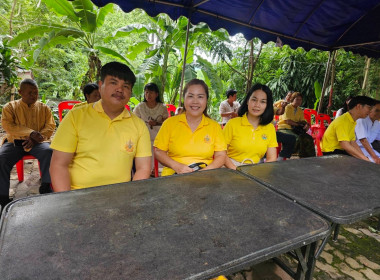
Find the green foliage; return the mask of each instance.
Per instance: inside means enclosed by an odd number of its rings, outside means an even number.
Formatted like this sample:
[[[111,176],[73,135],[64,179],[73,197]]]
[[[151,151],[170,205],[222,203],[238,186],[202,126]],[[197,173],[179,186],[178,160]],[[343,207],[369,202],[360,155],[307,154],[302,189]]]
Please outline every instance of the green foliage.
[[[317,81],[315,81],[314,86],[314,91],[316,99],[315,104],[314,102],[314,107],[312,107],[316,110],[319,103],[320,97],[321,97],[321,93],[322,89],[320,83]]]
[[[18,81],[17,71],[16,66],[17,68],[19,63],[17,59],[13,54],[13,50],[9,45],[8,40],[0,36],[0,80],[3,80],[7,86],[5,94],[6,93],[10,93],[11,88],[16,85]]]

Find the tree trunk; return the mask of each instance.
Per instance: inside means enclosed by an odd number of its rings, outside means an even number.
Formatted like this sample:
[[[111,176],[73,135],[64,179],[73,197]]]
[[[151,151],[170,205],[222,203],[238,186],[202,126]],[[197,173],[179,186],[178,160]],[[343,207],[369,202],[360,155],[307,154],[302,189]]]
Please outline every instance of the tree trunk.
[[[248,92],[252,86],[253,77],[254,71],[261,53],[263,47],[263,43],[261,41],[258,53],[255,57],[253,54],[254,49],[253,40],[251,40],[250,43],[250,55],[248,69],[247,74],[247,78],[246,93],[248,93]]]
[[[364,77],[362,87],[362,94],[366,96],[368,92],[368,73],[369,71],[371,58],[369,58],[366,56],[365,55],[365,60]]]
[[[88,60],[88,66],[89,68],[84,77],[81,86],[81,90],[88,83],[97,83],[100,79],[100,73],[101,67],[102,65],[100,60],[96,53],[91,52],[89,55]],[[78,96],[75,96],[75,93],[74,95],[75,98],[78,98]]]
[[[167,45],[165,48],[164,58],[162,68],[162,73],[160,77],[161,83],[160,97],[163,102],[164,102],[164,95],[166,80],[167,69],[168,59],[169,54],[170,50],[167,49]]]

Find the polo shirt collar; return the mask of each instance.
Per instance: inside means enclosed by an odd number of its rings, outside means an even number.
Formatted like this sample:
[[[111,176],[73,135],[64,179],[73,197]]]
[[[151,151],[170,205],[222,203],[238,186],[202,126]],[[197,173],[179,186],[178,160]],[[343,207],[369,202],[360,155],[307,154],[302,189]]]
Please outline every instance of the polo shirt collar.
[[[100,113],[106,114],[105,113],[101,103],[101,98],[99,101],[95,102],[93,106],[94,110]],[[131,117],[131,115],[129,111],[125,108],[124,108],[123,112],[112,121],[117,120],[125,118],[127,118]]]
[[[205,126],[209,124],[209,121],[207,117],[206,118],[204,114],[202,114],[202,119],[200,123],[199,127],[201,127]],[[186,116],[186,112],[185,112],[179,115],[179,121],[182,122],[186,123],[188,126]]]
[[[248,120],[247,113],[245,113],[241,118],[241,125],[244,126],[249,126],[253,127],[251,123]],[[258,130],[261,129],[262,125],[259,124],[257,128],[254,130]]]
[[[347,117],[351,122],[356,124],[356,121],[354,120],[349,112],[344,113],[347,114]]]

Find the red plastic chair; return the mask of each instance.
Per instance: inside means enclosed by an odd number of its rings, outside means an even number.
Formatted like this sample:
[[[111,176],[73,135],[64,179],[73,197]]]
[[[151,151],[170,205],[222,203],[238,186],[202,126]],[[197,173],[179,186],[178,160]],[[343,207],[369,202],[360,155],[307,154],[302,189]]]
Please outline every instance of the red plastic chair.
[[[304,117],[305,119],[309,124],[311,126],[313,122],[312,123],[313,117],[314,115],[314,123],[316,122],[316,118],[318,114],[316,110],[312,109],[305,108],[303,111],[304,113]]]
[[[324,134],[324,133],[326,129],[321,127],[318,125],[312,127],[312,136],[314,140],[314,143],[317,149],[317,156],[323,156],[323,154],[321,150],[320,143]]]
[[[58,107],[59,119],[61,123],[63,116],[62,118],[62,114],[63,110],[71,110],[75,104],[80,103],[80,101],[64,101],[60,103],[59,103]]]
[[[41,177],[40,163],[39,162],[34,156],[30,155],[24,155],[23,158],[16,163],[16,168],[18,176],[18,180],[19,182],[23,182],[24,180],[24,160],[29,160],[36,159],[38,162],[40,174]]]
[[[168,117],[171,117],[173,114],[173,116],[175,115],[176,107],[174,105],[170,104],[166,104],[167,109],[168,113]]]

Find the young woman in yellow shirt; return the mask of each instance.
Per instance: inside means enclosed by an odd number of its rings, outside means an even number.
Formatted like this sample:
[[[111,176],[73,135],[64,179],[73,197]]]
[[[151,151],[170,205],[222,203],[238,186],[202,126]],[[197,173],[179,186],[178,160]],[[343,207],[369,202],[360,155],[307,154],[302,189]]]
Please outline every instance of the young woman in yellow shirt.
[[[276,147],[278,146],[275,129],[272,123],[274,113],[273,110],[273,99],[271,90],[265,85],[259,84],[255,84],[246,96],[238,112],[238,117],[230,120],[226,125],[223,131],[227,145],[227,156],[225,166],[229,168],[233,169],[242,164],[258,163],[266,153],[266,162],[276,161],[277,157]]]

